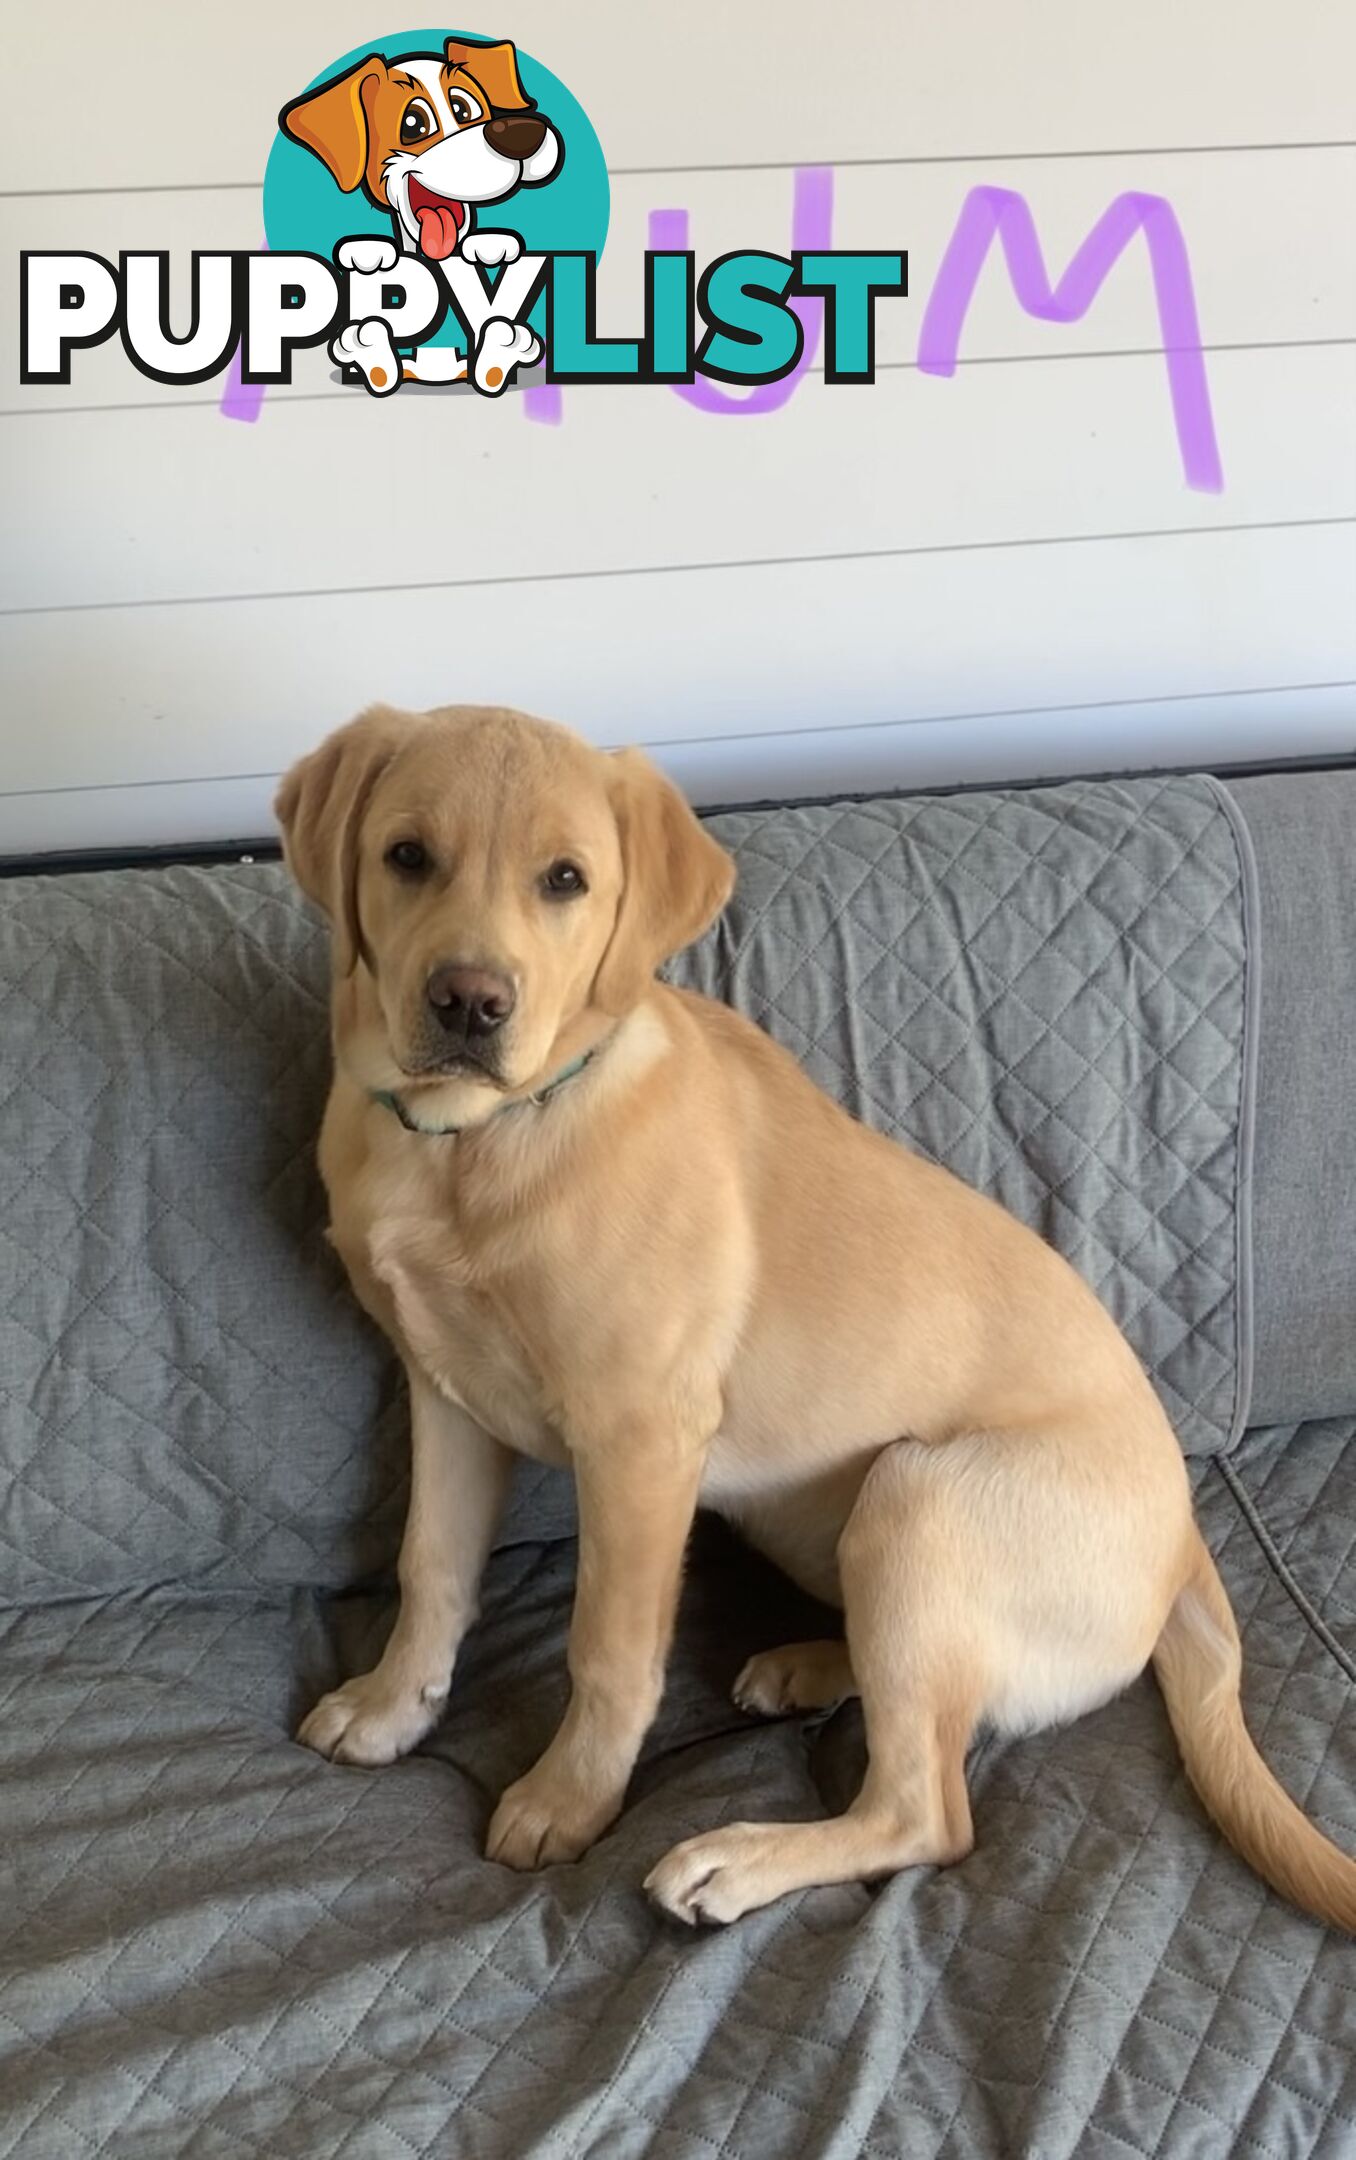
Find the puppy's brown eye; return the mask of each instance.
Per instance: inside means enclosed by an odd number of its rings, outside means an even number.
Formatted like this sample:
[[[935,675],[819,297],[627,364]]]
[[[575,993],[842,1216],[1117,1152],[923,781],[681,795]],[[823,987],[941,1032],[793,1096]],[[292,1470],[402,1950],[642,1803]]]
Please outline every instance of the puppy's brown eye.
[[[387,851],[386,860],[389,865],[405,875],[417,875],[427,869],[429,860],[426,849],[420,841],[407,839],[396,842]]]
[[[453,120],[459,127],[467,125],[480,117],[479,108],[466,97],[452,92],[449,96],[449,107]]]
[[[576,864],[563,858],[553,864],[546,874],[543,883],[546,891],[553,897],[573,897],[587,891],[587,885],[582,872]]]
[[[400,121],[399,138],[402,145],[406,147],[425,140],[437,131],[436,118],[429,104],[422,99],[415,99],[405,109]]]

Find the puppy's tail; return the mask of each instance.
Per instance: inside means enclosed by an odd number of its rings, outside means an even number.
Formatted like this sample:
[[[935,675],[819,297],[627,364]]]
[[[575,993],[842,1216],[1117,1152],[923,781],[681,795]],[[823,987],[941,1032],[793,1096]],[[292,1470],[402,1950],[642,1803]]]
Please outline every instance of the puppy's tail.
[[[1240,1701],[1241,1650],[1236,1623],[1222,1583],[1205,1544],[1197,1536],[1192,1575],[1176,1599],[1152,1658],[1190,1780],[1204,1805],[1234,1847],[1266,1882],[1312,1915],[1356,1934],[1356,1864],[1309,1822],[1268,1769],[1246,1729]]]

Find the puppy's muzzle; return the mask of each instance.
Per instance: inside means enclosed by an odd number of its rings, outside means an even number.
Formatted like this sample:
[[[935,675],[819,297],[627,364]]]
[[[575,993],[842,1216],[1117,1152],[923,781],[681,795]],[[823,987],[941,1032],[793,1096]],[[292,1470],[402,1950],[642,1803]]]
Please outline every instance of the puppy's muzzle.
[[[512,1015],[516,1001],[516,992],[509,978],[495,971],[449,962],[434,969],[427,980],[426,999],[432,1016],[451,1044],[480,1042],[496,1033]]]
[[[547,123],[535,113],[496,114],[485,125],[485,137],[490,146],[502,155],[520,162],[530,158],[546,139]]]

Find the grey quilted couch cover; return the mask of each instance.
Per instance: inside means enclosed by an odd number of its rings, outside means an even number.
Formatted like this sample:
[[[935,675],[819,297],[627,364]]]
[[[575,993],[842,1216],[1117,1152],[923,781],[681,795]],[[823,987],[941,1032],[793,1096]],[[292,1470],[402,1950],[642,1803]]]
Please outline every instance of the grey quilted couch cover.
[[[416,2155],[771,2160],[783,2155],[1300,2155],[1356,2153],[1356,1972],[1350,1946],[1279,1903],[1226,1850],[1190,1798],[1151,1681],[1069,1731],[978,1749],[971,1770],[980,1845],[958,1869],[806,1893],[709,1936],[671,1929],[637,1895],[645,1868],[677,1838],[733,1814],[806,1815],[843,1804],[862,1761],[858,1714],[751,1726],[729,1705],[729,1682],[747,1653],[824,1621],[715,1523],[698,1526],[669,1687],[621,1823],[578,1865],[522,1880],[479,1857],[493,1798],[543,1744],[560,1712],[574,1552],[568,1488],[544,1473],[523,1480],[441,1728],[412,1760],[376,1773],[325,1765],[289,1737],[314,1695],[374,1658],[388,1623],[404,1481],[403,1417],[388,1358],[353,1306],[326,1246],[312,1148],[326,1081],[324,932],[271,865],[9,880],[0,903],[0,2155],[390,2160]],[[742,814],[719,822],[741,865],[735,905],[679,972],[747,1008],[856,1111],[995,1191],[1068,1252],[1133,1336],[1191,1454],[1202,1516],[1245,1627],[1248,1716],[1275,1769],[1332,1836],[1356,1845],[1356,1399],[1322,1422],[1247,1430],[1250,1391],[1288,1400],[1281,1363],[1254,1373],[1254,1343],[1285,1332],[1250,1266],[1253,1164],[1302,1175],[1252,1124],[1270,1100],[1258,931],[1275,898],[1238,803],[1205,778]]]

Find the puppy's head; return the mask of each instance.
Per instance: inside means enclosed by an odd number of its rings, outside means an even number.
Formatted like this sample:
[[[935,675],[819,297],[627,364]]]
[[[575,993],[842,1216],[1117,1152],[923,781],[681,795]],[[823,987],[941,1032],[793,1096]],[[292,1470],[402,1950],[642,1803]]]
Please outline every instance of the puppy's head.
[[[476,206],[501,201],[522,185],[538,185],[553,176],[563,157],[560,137],[523,91],[512,42],[478,46],[449,38],[442,54],[410,54],[390,63],[373,53],[347,72],[292,101],[278,116],[281,129],[319,158],[345,193],[363,188],[372,202],[393,212],[406,245],[438,261],[454,252]]]
[[[326,910],[333,924],[337,1049],[349,1072],[369,1089],[440,1090],[439,1104],[456,1123],[489,1113],[503,1094],[543,1084],[563,1061],[639,1002],[660,963],[700,935],[730,896],[734,868],[675,789],[640,752],[602,753],[562,728],[498,708],[453,707],[418,716],[377,708],[341,730],[286,775],[276,802],[288,864],[304,890]]]

